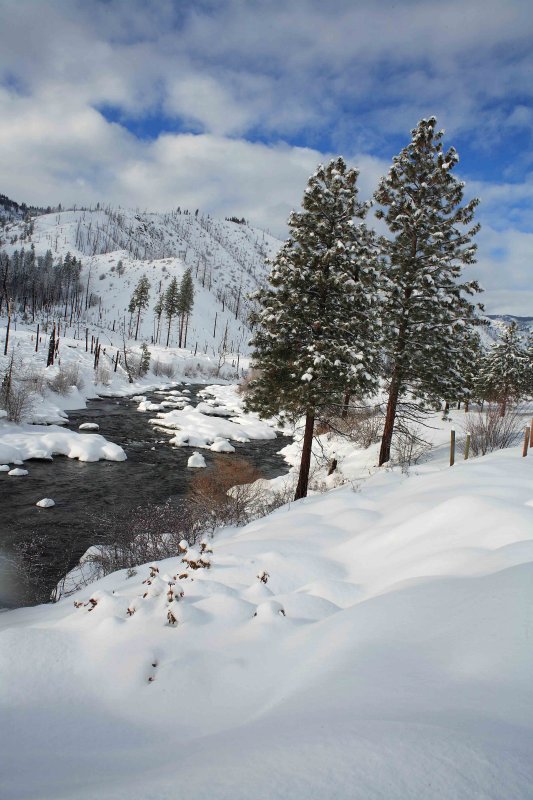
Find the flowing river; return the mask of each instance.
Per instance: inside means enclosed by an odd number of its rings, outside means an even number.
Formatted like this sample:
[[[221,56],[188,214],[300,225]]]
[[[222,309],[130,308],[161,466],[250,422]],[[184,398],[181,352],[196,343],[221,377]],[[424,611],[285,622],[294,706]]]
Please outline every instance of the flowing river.
[[[147,422],[155,413],[137,411],[138,402],[127,398],[105,398],[89,401],[87,409],[69,413],[68,426],[76,430],[83,422],[96,422],[105,438],[123,447],[127,455],[127,461],[86,463],[56,455],[52,462],[33,460],[24,462],[29,475],[21,478],[0,477],[0,606],[5,608],[47,601],[57,583],[91,545],[108,540],[113,528],[140,506],[164,504],[170,498],[174,503],[187,494],[189,482],[196,471],[187,469],[187,461],[192,452],[191,448],[170,446],[168,437]],[[216,454],[216,459],[242,457],[259,469],[264,477],[270,478],[286,473],[289,467],[277,452],[291,440],[279,434],[277,439],[235,443],[236,454]],[[35,502],[46,497],[52,498],[57,505],[49,509],[37,508]],[[198,391],[206,387],[189,385],[191,405],[196,405]],[[148,392],[147,399],[160,402],[162,396]],[[207,451],[208,468],[214,454]]]

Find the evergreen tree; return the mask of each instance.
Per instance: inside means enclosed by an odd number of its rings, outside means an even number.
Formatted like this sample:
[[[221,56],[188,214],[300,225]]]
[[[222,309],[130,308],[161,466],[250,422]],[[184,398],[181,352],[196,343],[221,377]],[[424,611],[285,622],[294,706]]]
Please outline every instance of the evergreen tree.
[[[533,330],[528,335],[525,348],[526,365],[525,370],[525,392],[526,396],[533,397]]]
[[[315,419],[342,391],[351,390],[361,395],[375,389],[377,368],[376,261],[373,237],[363,224],[354,224],[354,217],[364,218],[367,207],[357,201],[357,171],[348,168],[341,157],[324,166],[320,166],[309,180],[302,202],[303,210],[289,217],[290,236],[272,263],[269,285],[254,296],[260,306],[252,321],[257,327],[251,344],[255,347],[251,363],[259,373],[251,382],[246,407],[268,417],[284,412],[294,417],[305,416],[305,430],[296,499],[306,497]]]
[[[155,336],[155,343],[157,344],[159,340],[160,331],[161,319],[164,309],[165,298],[163,293],[161,293],[155,306],[154,307],[154,313],[157,320],[157,324]]]
[[[146,343],[141,343],[141,350],[139,368],[139,376],[141,377],[145,376],[149,369],[150,368],[151,354]]]
[[[420,401],[436,403],[459,394],[462,386],[461,363],[464,359],[465,329],[477,323],[474,306],[465,297],[481,290],[476,282],[460,283],[461,265],[474,263],[476,248],[472,241],[480,226],[468,228],[479,200],[474,199],[462,206],[463,185],[450,174],[459,159],[453,147],[444,154],[442,146],[442,132],[435,132],[436,119],[421,120],[412,133],[412,140],[394,160],[388,175],[381,180],[375,198],[381,207],[375,215],[385,220],[393,236],[382,240],[383,252],[386,260],[383,317],[385,355],[389,368],[388,404],[379,460],[379,465],[388,462],[398,405],[402,397],[408,393]]]
[[[182,279],[179,290],[178,311],[180,317],[179,340],[179,347],[182,347],[184,336],[184,332],[188,323],[188,319],[193,307],[194,301],[194,287],[191,268],[188,268],[185,272]]]
[[[133,293],[128,309],[129,313],[135,313],[137,310],[137,315],[135,337],[137,341],[141,312],[148,307],[149,299],[149,294],[150,284],[145,274],[143,274],[138,283]]]
[[[479,388],[484,399],[497,401],[500,405],[500,414],[504,416],[509,402],[517,401],[527,393],[527,355],[522,345],[516,324],[516,322],[506,327],[499,340],[492,347],[482,362],[479,378]]]
[[[174,318],[179,312],[179,297],[180,293],[176,277],[173,277],[165,294],[164,303],[164,310],[168,321],[167,340],[166,345],[168,348],[170,337],[171,323]]]

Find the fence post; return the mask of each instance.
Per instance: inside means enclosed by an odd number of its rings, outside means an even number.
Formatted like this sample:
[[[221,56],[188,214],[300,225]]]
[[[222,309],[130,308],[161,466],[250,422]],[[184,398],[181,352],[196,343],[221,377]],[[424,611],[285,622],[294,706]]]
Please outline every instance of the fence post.
[[[450,448],[450,466],[453,466],[455,461],[455,431],[451,429]]]
[[[522,456],[526,458],[528,450],[530,435],[530,428],[526,426],[525,430],[523,448]]]
[[[472,434],[468,433],[466,435],[465,447],[464,456],[464,460],[467,460],[469,456],[470,443],[471,435]]]

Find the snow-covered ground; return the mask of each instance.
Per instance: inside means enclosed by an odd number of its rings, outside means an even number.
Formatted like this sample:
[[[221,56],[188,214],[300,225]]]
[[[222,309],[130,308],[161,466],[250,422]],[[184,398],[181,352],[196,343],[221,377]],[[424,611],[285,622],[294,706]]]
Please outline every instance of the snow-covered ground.
[[[533,595],[533,460],[516,447],[448,468],[438,458],[406,476],[388,469],[369,476],[358,492],[345,486],[285,507],[243,529],[219,532],[203,557],[210,568],[191,568],[201,555],[197,550],[157,564],[157,571],[142,565],[132,577],[117,572],[56,605],[11,611],[0,615],[3,791],[6,800],[69,798],[231,800],[369,799],[392,800],[530,800],[533,783],[533,650],[531,642]]]

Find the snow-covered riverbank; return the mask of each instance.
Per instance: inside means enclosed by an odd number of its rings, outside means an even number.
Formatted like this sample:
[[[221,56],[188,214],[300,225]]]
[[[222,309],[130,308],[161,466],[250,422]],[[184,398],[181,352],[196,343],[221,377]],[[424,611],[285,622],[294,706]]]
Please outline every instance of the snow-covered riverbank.
[[[0,694],[3,710],[4,797],[11,799],[92,798],[142,800],[149,796],[247,800],[252,796],[273,800],[328,797],[445,800],[467,798],[529,800],[533,776],[532,684],[533,652],[529,640],[533,577],[533,460],[514,448],[448,468],[434,462],[408,477],[389,470],[370,477],[359,493],[345,487],[287,506],[241,530],[226,530],[213,541],[209,568],[191,569],[198,552],[137,569],[136,574],[115,573],[59,604],[1,614]]]

